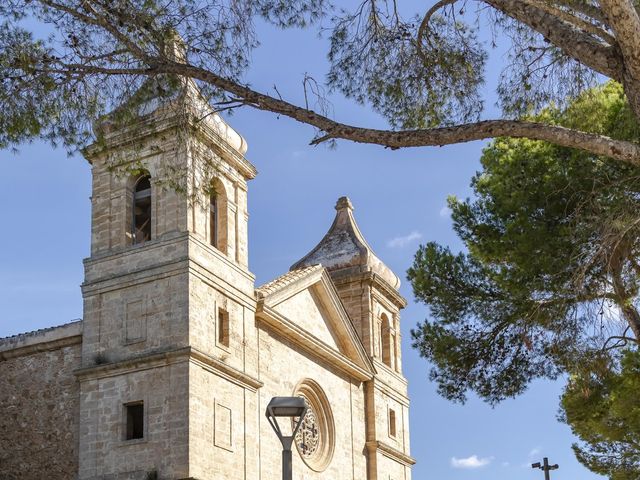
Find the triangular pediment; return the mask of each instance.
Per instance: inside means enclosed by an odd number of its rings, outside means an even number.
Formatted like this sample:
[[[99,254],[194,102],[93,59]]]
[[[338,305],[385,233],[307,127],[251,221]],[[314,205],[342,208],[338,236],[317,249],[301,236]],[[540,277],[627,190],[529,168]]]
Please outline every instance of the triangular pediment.
[[[259,300],[257,314],[265,323],[312,353],[326,359],[341,360],[358,371],[357,377],[368,377],[375,372],[352,322],[343,306],[327,271],[319,265],[292,271],[265,285],[258,289]]]

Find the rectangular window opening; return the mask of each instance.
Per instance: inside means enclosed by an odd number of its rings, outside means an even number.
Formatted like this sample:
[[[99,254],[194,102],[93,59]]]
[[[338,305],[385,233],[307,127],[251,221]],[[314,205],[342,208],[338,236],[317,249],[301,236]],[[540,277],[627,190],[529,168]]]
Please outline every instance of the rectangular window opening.
[[[389,435],[392,437],[396,437],[396,414],[394,410],[393,409],[389,409]]]
[[[125,440],[144,439],[144,407],[143,402],[134,403],[125,405],[126,413],[126,433]]]
[[[225,310],[219,307],[218,311],[217,340],[218,344],[229,348],[229,313]]]

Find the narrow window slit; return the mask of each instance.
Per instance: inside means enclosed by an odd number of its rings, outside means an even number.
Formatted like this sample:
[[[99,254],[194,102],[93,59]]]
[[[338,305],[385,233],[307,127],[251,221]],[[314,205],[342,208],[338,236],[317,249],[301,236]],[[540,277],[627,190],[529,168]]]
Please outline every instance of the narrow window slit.
[[[218,312],[217,338],[218,344],[229,348],[229,313],[225,310],[219,307]]]
[[[393,409],[389,409],[389,435],[392,437],[396,437],[396,414],[394,410]]]
[[[126,413],[126,434],[125,439],[128,440],[140,439],[144,438],[144,404],[140,402],[131,404],[125,405]]]

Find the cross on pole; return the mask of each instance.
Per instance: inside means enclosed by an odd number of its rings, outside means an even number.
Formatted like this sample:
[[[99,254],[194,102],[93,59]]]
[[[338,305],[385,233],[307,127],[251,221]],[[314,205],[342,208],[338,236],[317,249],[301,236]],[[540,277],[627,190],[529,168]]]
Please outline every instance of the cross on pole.
[[[532,464],[532,468],[538,468],[544,471],[545,479],[546,480],[550,480],[550,476],[549,472],[552,470],[558,469],[559,465],[557,464],[553,465],[549,465],[548,458],[544,456],[542,465],[538,462]]]

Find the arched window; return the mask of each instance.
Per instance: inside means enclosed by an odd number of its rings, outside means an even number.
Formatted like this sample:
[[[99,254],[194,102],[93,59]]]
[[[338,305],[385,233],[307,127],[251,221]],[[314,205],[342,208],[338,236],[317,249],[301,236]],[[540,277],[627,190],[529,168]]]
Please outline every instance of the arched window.
[[[219,179],[215,179],[212,184],[211,191],[209,198],[209,243],[217,249],[226,254],[227,252],[227,200],[225,187]]]
[[[143,175],[136,180],[133,193],[132,224],[132,238],[134,244],[142,243],[151,240],[151,221],[152,215],[150,175]]]
[[[383,313],[381,316],[382,324],[382,357],[383,363],[392,368],[392,348],[391,327],[389,319],[387,315]]]

